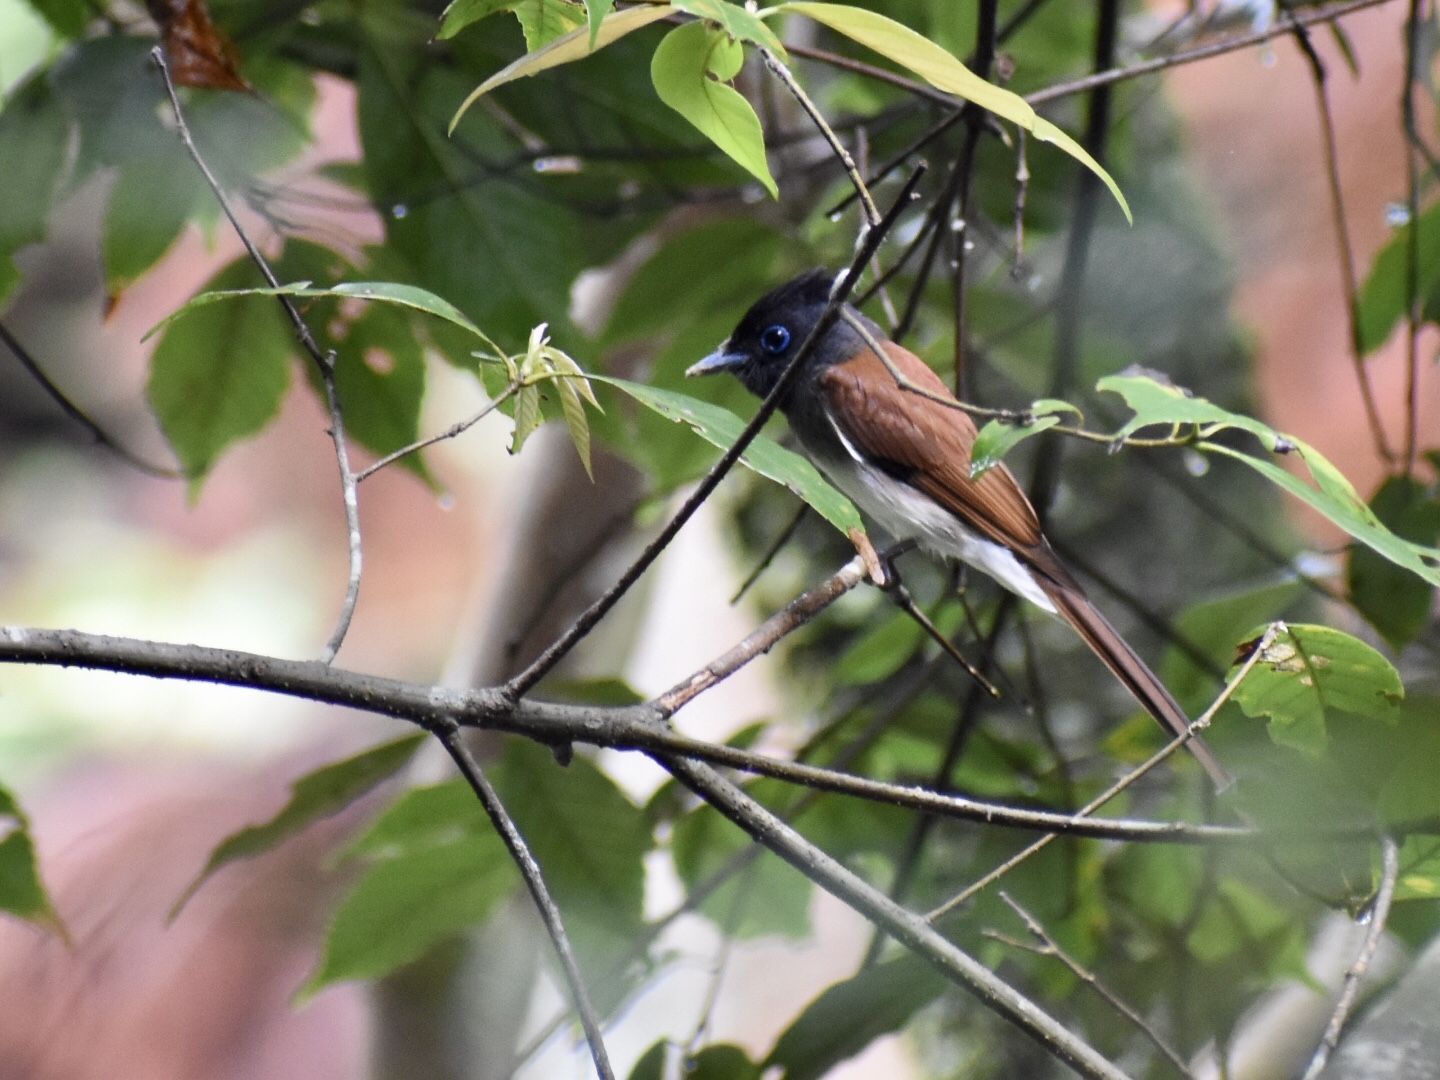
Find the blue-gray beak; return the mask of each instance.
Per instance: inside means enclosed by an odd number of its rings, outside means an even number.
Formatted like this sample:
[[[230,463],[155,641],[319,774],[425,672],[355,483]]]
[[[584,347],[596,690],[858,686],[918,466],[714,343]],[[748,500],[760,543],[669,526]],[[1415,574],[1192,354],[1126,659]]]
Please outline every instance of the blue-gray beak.
[[[747,357],[741,353],[727,351],[728,340],[713,352],[687,369],[685,373],[687,377],[711,374],[731,370],[741,366],[746,362]]]

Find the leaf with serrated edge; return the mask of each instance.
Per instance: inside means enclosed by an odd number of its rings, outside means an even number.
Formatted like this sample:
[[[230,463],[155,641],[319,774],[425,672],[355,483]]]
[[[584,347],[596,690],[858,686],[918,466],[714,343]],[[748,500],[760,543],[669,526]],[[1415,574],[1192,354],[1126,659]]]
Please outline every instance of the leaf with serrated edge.
[[[454,36],[466,27],[491,15],[511,9],[518,0],[454,0],[442,11],[440,28],[436,35],[438,40],[445,40]]]
[[[559,396],[564,419],[578,454],[592,483],[594,478],[591,462],[589,427],[583,404],[572,380],[561,377],[554,380],[554,385]]]
[[[592,41],[589,27],[582,27],[519,59],[486,80],[464,99],[448,126],[451,132],[475,101],[497,87],[519,78],[531,76],[550,68],[581,59],[628,34],[669,15],[676,10],[668,4],[641,4],[606,16]]]
[[[1053,143],[1089,168],[1108,186],[1129,221],[1134,222],[1127,202],[1111,175],[1065,132],[1038,115],[1024,99],[977,76],[943,48],[913,30],[878,13],[846,5],[794,0],[758,13],[763,18],[777,12],[792,12],[807,16],[902,65],[942,91],[961,97],[1031,132],[1040,141]]]
[[[267,822],[242,829],[232,834],[215,847],[204,868],[184,891],[171,910],[170,919],[174,918],[199,888],[217,871],[227,864],[267,852],[317,821],[341,811],[394,775],[409,762],[425,738],[422,733],[387,743],[323,767],[295,781],[291,786],[291,797],[283,809]]]
[[[788,488],[844,534],[864,526],[859,514],[851,502],[825,481],[809,461],[762,436],[756,437],[741,457],[741,461],[755,472]],[[615,386],[647,407],[673,421],[685,423],[708,442],[724,450],[736,443],[745,426],[739,417],[718,406],[674,392],[607,376],[590,375],[591,379]]]
[[[1213,425],[1238,428],[1254,434],[1270,450],[1288,439],[1259,420],[1227,410],[1176,386],[1163,384],[1147,376],[1121,374],[1100,379],[1095,386],[1098,391],[1118,393],[1135,414],[1116,434],[1117,439],[1127,437],[1146,427],[1175,424],[1204,426],[1208,435],[1213,433]]]
[[[734,56],[742,47],[720,31],[712,31],[704,22],[695,22],[678,27],[667,35],[653,54],[651,68],[652,81],[661,100],[678,112],[726,154],[760,181],[773,197],[778,197],[778,188],[770,172],[766,158],[763,130],[751,104],[735,90],[711,76],[713,69],[735,71]]]
[[[517,394],[514,415],[514,428],[510,450],[510,454],[518,454],[529,436],[539,427],[542,420],[538,388],[532,384],[521,388]]]

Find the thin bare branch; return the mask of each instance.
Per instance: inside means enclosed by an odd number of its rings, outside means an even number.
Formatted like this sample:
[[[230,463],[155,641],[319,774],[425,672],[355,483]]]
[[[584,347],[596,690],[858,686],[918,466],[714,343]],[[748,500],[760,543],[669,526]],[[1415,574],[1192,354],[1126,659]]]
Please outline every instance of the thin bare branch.
[[[778,59],[769,48],[760,47],[758,51],[765,64],[795,98],[825,139],[849,176],[864,209],[867,228],[875,228],[880,224],[882,217],[852,156],[836,135],[823,115],[801,86],[787,66]]]
[[[1380,840],[1382,861],[1380,882],[1374,899],[1361,917],[1367,928],[1360,950],[1345,976],[1342,989],[1321,1041],[1303,1075],[1303,1080],[1316,1080],[1337,1046],[1346,1021],[1354,1007],[1361,982],[1373,958],[1386,925],[1399,873],[1398,847],[1390,836],[1382,836]]]
[[[439,442],[454,438],[461,434],[487,416],[517,392],[520,388],[519,384],[513,384],[480,410],[465,420],[457,422],[441,433],[418,440],[394,451],[376,461],[356,475],[356,482],[362,482],[372,475],[399,459]]]
[[[559,911],[544,881],[541,869],[497,793],[465,744],[459,725],[451,724],[437,731],[438,738],[477,797],[520,872],[550,936],[570,990],[574,1006],[580,1018],[600,1080],[616,1080],[608,1057],[598,1016],[591,1001]]]
[[[154,464],[134,453],[108,434],[103,428],[60,389],[5,325],[0,324],[0,338],[21,365],[64,414],[86,429],[96,442],[142,473],[161,479],[184,479],[185,475],[181,470]]]
[[[809,511],[809,504],[800,501],[791,519],[771,543],[743,582],[729,601],[731,605],[737,604],[748,592],[794,535]]]
[[[895,603],[952,659],[982,688],[994,698],[999,699],[1002,695],[984,674],[970,662],[953,642],[942,632],[918,605],[896,574],[887,589]]]
[[[1384,461],[1393,465],[1395,459],[1384,430],[1365,363],[1359,316],[1358,277],[1339,171],[1339,151],[1328,87],[1326,69],[1306,30],[1286,8],[1285,18],[1293,23],[1293,36],[1309,66],[1317,101],[1334,230],[1341,261],[1342,285],[1347,308],[1352,360],[1367,421],[1376,450]]]
[[[1039,947],[1030,949],[1038,954],[1051,957],[1060,962],[1141,1033],[1171,1064],[1181,1076],[1189,1079],[1194,1077],[1187,1064],[1140,1015],[1063,949],[1032,914],[1002,890],[998,895],[1023,922],[1028,930],[1040,943]]]
[[[1191,724],[1183,734],[1172,740],[1158,752],[1079,810],[1075,816],[1081,818],[1087,817],[1170,757],[1207,728],[1214,716],[1227,701],[1285,627],[1283,623],[1277,621],[1269,625],[1250,655],[1205,712]],[[931,921],[941,918],[996,881],[1047,846],[1057,837],[1055,833],[1040,838],[998,866],[993,870],[927,914],[926,918]]]
[[[1126,1074],[1031,1001],[937,932],[923,918],[899,905],[809,842],[788,825],[706,765],[667,755],[655,755],[657,761],[710,805],[812,881],[866,917],[936,968],[941,974],[977,997],[982,1003],[1026,1032],[1050,1053],[1091,1080],[1125,1080]]]
[[[357,606],[363,568],[363,554],[358,502],[358,483],[350,463],[335,375],[334,355],[323,352],[298,309],[288,296],[277,294],[277,299],[290,320],[300,343],[315,363],[324,387],[331,434],[340,476],[349,554],[349,564],[345,595],[337,622],[323,653],[324,662],[331,663],[343,642]],[[220,183],[203,159],[190,133],[163,48],[157,44],[151,51],[151,56],[162,75],[180,139],[200,171],[250,257],[270,287],[277,289],[282,286],[265,257],[243,227]]]
[[[826,308],[768,396],[732,446],[717,461],[663,529],[609,590],[588,607],[554,643],[505,686],[505,693],[518,698],[528,691],[571,651],[633,586],[731,470],[777,408],[798,376],[803,365],[835,322],[860,274],[910,201],[924,168],[916,170],[881,223],[868,231],[847,273],[839,279]]]

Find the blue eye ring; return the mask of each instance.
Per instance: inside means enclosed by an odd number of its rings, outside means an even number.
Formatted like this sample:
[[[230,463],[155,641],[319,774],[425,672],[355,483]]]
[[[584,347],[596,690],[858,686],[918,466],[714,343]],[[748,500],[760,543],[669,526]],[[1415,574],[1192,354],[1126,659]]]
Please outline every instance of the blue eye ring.
[[[790,331],[784,325],[776,324],[765,329],[760,336],[760,343],[763,350],[772,355],[778,355],[786,351],[792,340]]]

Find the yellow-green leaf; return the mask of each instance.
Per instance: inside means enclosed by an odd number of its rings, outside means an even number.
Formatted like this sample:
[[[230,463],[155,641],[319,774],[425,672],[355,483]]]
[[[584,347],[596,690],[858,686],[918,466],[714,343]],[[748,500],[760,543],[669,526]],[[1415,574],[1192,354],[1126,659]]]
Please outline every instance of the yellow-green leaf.
[[[521,388],[517,394],[514,415],[514,429],[510,451],[513,454],[519,453],[528,437],[538,428],[542,419],[540,408],[540,392],[536,385],[529,385]]]
[[[675,0],[674,7],[720,26],[733,40],[748,41],[769,49],[781,58],[788,58],[782,43],[772,30],[755,14],[736,4],[721,0]]]
[[[517,79],[534,75],[544,70],[581,59],[628,34],[673,13],[676,9],[667,4],[638,5],[606,16],[593,36],[588,28],[583,26],[520,58],[485,81],[468,96],[457,110],[449,126],[452,132],[469,107],[482,96],[499,86]]]
[[[583,380],[574,380],[563,377],[556,377],[554,384],[560,399],[564,419],[580,459],[592,481],[594,479],[591,463],[589,426],[584,407],[576,388],[577,381],[583,385]]]
[[[1040,116],[1022,97],[980,78],[940,46],[907,27],[880,14],[847,5],[794,0],[760,13],[762,17],[772,13],[789,12],[804,15],[870,48],[913,72],[938,89],[970,101],[1030,131],[1036,139],[1056,145],[1084,164],[1107,185],[1128,219],[1134,221],[1126,200],[1111,175],[1065,132]]]
[[[694,22],[677,28],[667,35],[653,55],[651,69],[652,81],[661,100],[678,112],[735,161],[762,182],[773,197],[778,197],[778,189],[766,162],[763,133],[758,117],[746,99],[714,76],[738,70],[737,55],[743,48],[723,31],[710,29],[704,22]]]

